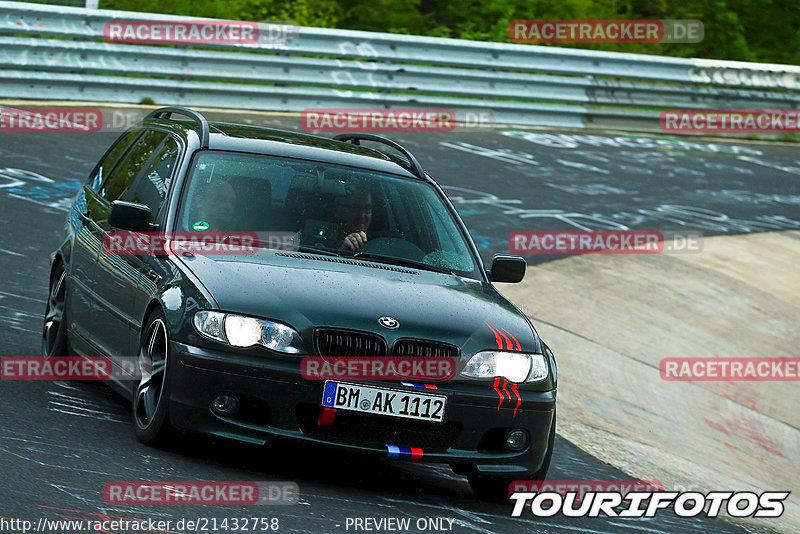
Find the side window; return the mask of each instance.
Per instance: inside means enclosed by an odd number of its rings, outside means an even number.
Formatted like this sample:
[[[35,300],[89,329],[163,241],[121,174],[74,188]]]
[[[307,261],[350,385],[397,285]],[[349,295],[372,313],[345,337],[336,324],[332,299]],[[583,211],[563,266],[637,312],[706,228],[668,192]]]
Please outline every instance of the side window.
[[[148,161],[137,174],[132,184],[122,196],[122,200],[143,204],[151,208],[151,221],[155,220],[165,196],[175,166],[179,155],[179,148],[177,142],[171,137],[167,137],[155,151]]]
[[[147,165],[156,149],[167,136],[164,132],[149,130],[142,136],[128,153],[124,160],[118,165],[114,175],[102,185],[100,193],[109,202],[120,199],[143,167]]]
[[[99,191],[100,187],[108,178],[112,173],[116,165],[124,153],[138,136],[141,131],[132,131],[118,138],[116,142],[102,160],[90,180],[90,187],[96,191]]]
[[[435,229],[435,236],[428,236],[429,239],[438,241],[438,245],[433,245],[433,251],[426,256],[425,261],[432,265],[464,271],[469,271],[475,268],[469,251],[447,209],[443,203],[439,202],[422,203],[423,208],[426,213],[424,219],[432,222],[431,226]]]

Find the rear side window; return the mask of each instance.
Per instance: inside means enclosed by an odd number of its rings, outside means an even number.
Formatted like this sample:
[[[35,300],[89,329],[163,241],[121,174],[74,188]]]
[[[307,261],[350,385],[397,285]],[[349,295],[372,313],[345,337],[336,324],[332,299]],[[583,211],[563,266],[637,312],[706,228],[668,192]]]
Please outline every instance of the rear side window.
[[[179,148],[177,142],[171,137],[167,137],[153,154],[145,166],[143,166],[134,179],[133,183],[122,196],[122,200],[147,205],[151,210],[151,222],[156,218],[163,202],[171,177],[179,156]]]
[[[131,185],[138,174],[148,163],[156,150],[169,134],[160,131],[150,130],[145,133],[136,143],[115,171],[113,177],[102,184],[101,195],[110,202],[121,199],[123,195]]]
[[[140,131],[132,131],[118,138],[116,142],[102,160],[90,180],[90,187],[96,191],[99,191],[100,187],[108,178],[113,172],[116,165],[125,152],[139,135]]]

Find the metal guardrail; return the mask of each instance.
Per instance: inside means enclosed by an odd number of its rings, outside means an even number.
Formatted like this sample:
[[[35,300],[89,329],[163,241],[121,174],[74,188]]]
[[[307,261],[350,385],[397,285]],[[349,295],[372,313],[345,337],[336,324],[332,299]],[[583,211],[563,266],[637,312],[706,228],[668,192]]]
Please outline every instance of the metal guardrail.
[[[177,46],[103,43],[103,25],[112,20],[170,21],[209,20],[173,16],[0,1],[0,97],[137,103],[147,97],[159,104],[298,112],[308,108],[444,107],[468,110],[491,110],[498,123],[577,128],[585,127],[657,131],[660,109],[788,109],[800,105],[800,67],[645,55],[303,27],[295,28],[294,38],[279,42]]]

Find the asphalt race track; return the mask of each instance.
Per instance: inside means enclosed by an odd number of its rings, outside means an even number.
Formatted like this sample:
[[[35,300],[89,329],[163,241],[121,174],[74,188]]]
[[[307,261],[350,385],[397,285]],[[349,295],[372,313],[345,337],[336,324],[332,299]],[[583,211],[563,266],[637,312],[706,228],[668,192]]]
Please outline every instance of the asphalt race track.
[[[625,519],[509,518],[511,506],[481,502],[473,496],[464,478],[452,474],[448,468],[370,460],[276,443],[270,448],[249,448],[187,436],[175,450],[152,449],[135,440],[128,406],[102,384],[85,382],[5,381],[0,384],[0,516],[37,521],[39,517],[97,519],[98,515],[143,519],[278,517],[281,532],[345,532],[348,517],[391,517],[452,519],[452,531],[489,533],[548,532],[634,532],[639,533],[746,532],[720,520],[680,518],[662,511],[653,520]],[[579,133],[500,129],[493,131],[389,135],[409,148],[448,191],[487,261],[494,253],[508,252],[508,234],[515,230],[568,229],[597,230],[628,229],[694,231],[709,235],[800,229],[800,159],[794,146]],[[0,355],[38,355],[50,253],[60,239],[68,200],[118,133],[63,134],[0,133]],[[126,480],[292,480],[300,486],[300,504],[293,506],[236,507],[206,506],[110,506],[102,500],[105,482]],[[616,480],[629,478],[558,437],[549,478],[559,480]],[[236,115],[224,118],[297,130],[297,119]],[[531,264],[560,257],[531,257]]]

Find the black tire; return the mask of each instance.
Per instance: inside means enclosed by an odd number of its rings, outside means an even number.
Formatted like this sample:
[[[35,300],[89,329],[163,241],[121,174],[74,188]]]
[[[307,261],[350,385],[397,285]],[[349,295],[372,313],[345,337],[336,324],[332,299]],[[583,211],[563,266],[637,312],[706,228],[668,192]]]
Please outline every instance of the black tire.
[[[65,356],[69,355],[67,340],[66,301],[66,288],[67,284],[66,271],[63,264],[59,264],[54,271],[50,282],[47,303],[44,316],[41,349],[42,356],[48,358]]]
[[[556,430],[556,413],[554,410],[548,441],[547,450],[542,465],[538,471],[526,476],[517,476],[512,478],[504,477],[493,477],[480,475],[474,471],[468,475],[468,480],[471,488],[480,499],[490,501],[501,502],[508,502],[508,490],[509,484],[515,480],[545,480],[551,463],[553,449]]]
[[[135,389],[132,408],[136,437],[143,443],[156,446],[169,445],[175,433],[169,419],[169,403],[171,387],[169,344],[169,332],[163,312],[158,308],[152,312],[144,323],[138,351],[140,380]]]

